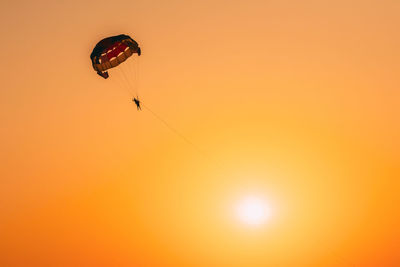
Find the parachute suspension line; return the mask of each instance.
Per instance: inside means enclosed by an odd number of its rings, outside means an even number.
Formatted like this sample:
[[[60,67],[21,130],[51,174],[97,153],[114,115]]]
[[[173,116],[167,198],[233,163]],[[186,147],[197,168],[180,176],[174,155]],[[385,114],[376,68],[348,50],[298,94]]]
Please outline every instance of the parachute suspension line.
[[[117,81],[120,79],[115,79],[116,77],[114,76],[109,78],[111,79],[113,84],[120,88],[122,92],[126,93],[131,97],[133,96],[131,92],[125,87],[121,81]]]
[[[119,84],[121,84],[121,88],[125,91],[129,92],[129,94],[133,94],[129,87],[129,86],[125,80],[124,80],[122,75],[119,70],[116,71],[112,74],[118,77],[114,77],[117,78],[116,81],[118,80]]]
[[[135,67],[134,72],[136,76],[137,91],[139,92],[140,86],[141,85],[140,82],[140,56],[138,56],[137,64],[135,64]]]
[[[124,69],[120,68],[115,72],[118,73],[119,79],[120,79],[122,83],[124,83],[125,87],[125,91],[126,89],[132,96],[134,95],[134,91],[132,90],[132,86],[130,84],[128,79],[123,71],[123,70]]]
[[[149,106],[144,105],[142,101],[140,101],[142,107],[143,107],[147,110],[158,120],[164,124],[167,128],[184,141],[191,146],[201,154],[204,156],[208,158],[207,154],[201,149],[192,142],[182,134],[179,132],[167,122],[153,111],[148,107]]]
[[[130,79],[128,80],[131,81],[133,84],[133,88],[137,96],[139,91],[138,89],[138,85],[137,81],[138,81],[136,69],[136,67],[138,63],[139,56],[136,56],[135,54],[131,56],[134,58],[128,62],[126,63],[124,68],[126,67],[127,74]]]
[[[123,68],[119,68],[121,69],[121,73],[122,73],[124,77],[127,82],[127,83],[131,90],[133,90],[134,93],[136,91],[135,88],[131,83],[128,77]]]
[[[131,72],[133,73],[134,81],[135,79],[136,89],[136,90],[139,95],[139,90],[140,86],[139,84],[139,80],[140,74],[139,76],[138,68],[140,61],[140,56],[137,56],[134,61],[133,63],[134,64],[130,66]]]
[[[110,78],[110,79],[115,78],[115,81],[119,84],[121,85],[122,89],[126,90],[127,88],[125,83],[121,76],[121,75],[118,70],[114,70]]]
[[[138,90],[136,81],[136,77],[135,72],[131,69],[133,68],[132,65],[136,64],[136,58],[133,58],[131,61],[126,64],[126,68],[128,76],[133,84],[133,88],[137,96],[138,93]]]
[[[120,80],[116,79],[116,75],[114,72],[113,75],[109,78],[112,82],[112,83],[120,88],[125,91],[125,88],[123,84]]]
[[[132,59],[134,60],[130,60],[134,62],[128,62],[127,66],[127,70],[129,77],[132,82],[134,86],[134,90],[137,95],[138,92],[137,91],[136,78],[134,74],[134,72],[132,72],[132,64],[135,64],[135,58]]]
[[[109,79],[115,84],[123,90],[125,91],[125,90],[129,89],[126,85],[122,79],[120,79],[120,75],[117,70],[116,72],[115,69],[112,73],[111,77]]]
[[[119,76],[124,83],[127,88],[131,90],[130,85],[128,81],[126,76],[123,71],[122,66],[119,66],[121,67],[117,69],[117,70],[119,74]]]

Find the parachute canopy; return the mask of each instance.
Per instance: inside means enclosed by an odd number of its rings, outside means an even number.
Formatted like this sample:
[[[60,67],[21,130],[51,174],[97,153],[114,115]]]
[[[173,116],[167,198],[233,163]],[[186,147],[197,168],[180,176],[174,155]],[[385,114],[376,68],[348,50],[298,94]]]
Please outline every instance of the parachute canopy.
[[[107,70],[113,68],[117,66],[123,62],[136,53],[140,56],[141,54],[141,50],[137,42],[127,35],[122,34],[115,36],[107,37],[96,44],[90,56],[94,70],[101,76],[104,78],[108,78]]]

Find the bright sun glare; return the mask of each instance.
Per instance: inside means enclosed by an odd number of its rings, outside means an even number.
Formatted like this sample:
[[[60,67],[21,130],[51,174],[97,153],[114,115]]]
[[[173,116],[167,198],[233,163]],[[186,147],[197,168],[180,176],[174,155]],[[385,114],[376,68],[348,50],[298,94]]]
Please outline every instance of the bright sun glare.
[[[259,225],[264,223],[268,219],[269,215],[269,209],[267,205],[263,199],[259,197],[253,196],[248,196],[240,200],[236,208],[237,217],[238,217],[240,221],[249,225]]]

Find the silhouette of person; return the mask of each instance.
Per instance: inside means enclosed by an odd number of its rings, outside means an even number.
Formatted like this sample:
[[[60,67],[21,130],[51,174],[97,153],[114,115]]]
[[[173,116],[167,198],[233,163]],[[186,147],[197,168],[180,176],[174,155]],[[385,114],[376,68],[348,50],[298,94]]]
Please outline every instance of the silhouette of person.
[[[141,110],[140,102],[137,98],[133,98],[133,102],[136,104],[137,108],[137,110]]]

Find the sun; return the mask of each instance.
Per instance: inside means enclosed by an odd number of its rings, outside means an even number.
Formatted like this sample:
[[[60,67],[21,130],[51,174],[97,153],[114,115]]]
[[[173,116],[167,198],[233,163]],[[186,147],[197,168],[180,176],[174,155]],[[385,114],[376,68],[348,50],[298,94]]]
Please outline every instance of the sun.
[[[239,201],[236,208],[236,214],[239,220],[244,223],[248,225],[256,226],[265,223],[268,218],[270,214],[270,210],[267,204],[262,197],[254,196],[246,196]]]

